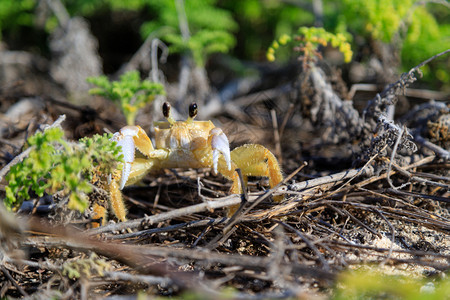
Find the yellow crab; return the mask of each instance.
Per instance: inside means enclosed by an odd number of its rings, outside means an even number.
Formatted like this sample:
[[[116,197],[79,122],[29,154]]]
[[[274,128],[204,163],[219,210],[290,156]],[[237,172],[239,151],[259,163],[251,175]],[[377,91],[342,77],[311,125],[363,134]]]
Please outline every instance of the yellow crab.
[[[169,103],[165,102],[162,108],[164,116],[168,121],[155,122],[155,148],[143,129],[138,126],[125,126],[118,132],[114,134],[112,140],[116,141],[121,146],[124,162],[121,174],[109,176],[107,188],[110,192],[111,209],[120,221],[126,221],[126,210],[122,199],[121,190],[125,186],[136,182],[149,172],[167,168],[199,168],[212,167],[215,173],[220,173],[225,177],[232,181],[231,193],[242,193],[242,189],[236,168],[241,168],[245,183],[248,176],[263,176],[269,178],[270,187],[277,185],[283,178],[277,159],[270,151],[261,145],[253,144],[247,144],[236,148],[230,152],[228,138],[220,128],[215,127],[211,121],[193,121],[197,114],[197,103],[192,103],[189,107],[189,116],[186,121],[175,121],[171,115]],[[100,219],[103,225],[106,219],[106,207],[94,203],[93,212],[93,218]],[[140,157],[135,157],[135,148],[141,153]],[[279,201],[282,197],[278,196],[275,200]]]

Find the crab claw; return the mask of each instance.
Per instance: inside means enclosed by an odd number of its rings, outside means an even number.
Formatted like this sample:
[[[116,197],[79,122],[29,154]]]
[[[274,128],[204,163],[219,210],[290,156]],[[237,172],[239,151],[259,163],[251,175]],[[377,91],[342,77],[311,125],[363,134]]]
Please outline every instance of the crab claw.
[[[213,152],[213,164],[214,172],[218,174],[218,164],[220,153],[223,155],[226,161],[228,170],[231,170],[231,161],[229,143],[228,138],[220,128],[213,128],[210,132],[211,141],[211,145]]]
[[[125,126],[118,132],[114,134],[111,140],[116,141],[118,146],[121,146],[121,152],[123,155],[124,163],[123,167],[120,181],[119,185],[122,190],[127,181],[131,171],[131,165],[134,160],[135,156],[135,144],[133,138],[138,136],[139,128],[135,126]],[[109,175],[108,181],[111,180]]]

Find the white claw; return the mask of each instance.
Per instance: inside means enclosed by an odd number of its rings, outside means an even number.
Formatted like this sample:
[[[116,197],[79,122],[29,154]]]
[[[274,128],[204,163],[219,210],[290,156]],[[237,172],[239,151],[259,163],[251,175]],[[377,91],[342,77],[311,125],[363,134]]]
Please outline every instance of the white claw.
[[[215,128],[211,130],[210,135],[212,135],[211,142],[211,146],[213,150],[213,168],[215,173],[218,173],[218,162],[220,154],[221,153],[224,157],[226,161],[228,169],[229,170],[231,170],[231,161],[229,143],[227,136],[224,133],[220,128]]]
[[[131,164],[129,163],[124,163],[122,171],[122,175],[121,176],[119,189],[122,190],[126,183],[130,174],[131,168]]]
[[[117,142],[117,145],[121,146],[124,162],[120,182],[120,189],[123,189],[127,181],[131,171],[131,164],[134,160],[135,156],[135,146],[134,142],[133,137],[138,135],[138,131],[137,127],[131,126],[126,126],[120,130],[120,132],[113,134],[112,140]]]

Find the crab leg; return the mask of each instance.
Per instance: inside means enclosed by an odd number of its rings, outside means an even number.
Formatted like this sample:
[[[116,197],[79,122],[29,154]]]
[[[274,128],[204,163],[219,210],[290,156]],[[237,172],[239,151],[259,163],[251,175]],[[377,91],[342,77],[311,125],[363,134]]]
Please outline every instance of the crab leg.
[[[234,182],[231,188],[231,193],[242,193],[242,187],[239,180],[238,175],[235,169],[240,168],[244,177],[244,183],[247,183],[247,176],[263,176],[269,178],[270,187],[273,187],[283,180],[283,176],[277,160],[273,154],[266,148],[260,145],[254,144],[249,144],[241,146],[235,149],[230,153],[228,140],[226,136],[220,128],[215,128],[211,130],[209,138],[212,150],[212,156],[214,172],[219,172]],[[273,199],[277,201],[282,200],[282,196],[278,196]]]
[[[241,169],[243,174],[247,176],[263,176],[269,178],[270,187],[273,187],[284,179],[283,178],[280,167],[276,158],[268,149],[263,146],[256,144],[247,144],[236,148],[231,153],[231,158]]]
[[[231,160],[241,169],[245,181],[248,176],[263,176],[269,178],[269,184],[271,188],[273,187],[283,180],[283,176],[277,160],[273,154],[265,147],[257,144],[248,144],[235,148],[231,153]],[[278,202],[282,200],[283,196],[277,196],[273,199]]]
[[[107,208],[103,205],[97,204],[99,203],[95,203],[94,202],[93,207],[92,219],[99,219],[99,223],[92,223],[92,228],[97,228],[97,227],[105,225],[106,223]]]
[[[110,202],[112,210],[116,217],[122,222],[126,221],[126,217],[127,213],[125,205],[122,196],[122,194],[116,181],[113,180],[109,185],[109,189],[111,197]]]
[[[126,216],[127,212],[122,196],[118,183],[113,179],[108,185],[108,189],[110,193],[110,206],[117,219],[124,223],[127,219]],[[95,219],[100,219],[100,223],[92,223],[92,227],[95,228],[105,225],[107,220],[107,205],[100,203],[94,203],[93,207],[93,211],[92,218]]]

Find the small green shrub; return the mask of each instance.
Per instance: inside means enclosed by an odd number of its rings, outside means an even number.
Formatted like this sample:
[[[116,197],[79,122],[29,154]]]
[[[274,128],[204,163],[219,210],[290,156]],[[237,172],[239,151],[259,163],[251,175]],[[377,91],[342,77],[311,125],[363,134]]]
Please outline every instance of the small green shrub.
[[[77,259],[72,261],[68,261],[63,264],[62,269],[62,274],[72,279],[77,279],[81,278],[88,279],[94,276],[103,276],[105,271],[111,270],[111,265],[106,261],[104,259],[100,259],[96,254],[91,254],[89,258]]]
[[[96,135],[91,138],[84,138],[78,143],[70,143],[63,139],[63,130],[57,127],[37,133],[28,139],[27,143],[31,150],[28,156],[21,162],[13,166],[6,177],[7,182],[6,191],[5,206],[10,210],[18,209],[23,201],[30,198],[30,189],[41,198],[45,192],[52,193],[61,191],[69,197],[69,208],[84,211],[88,205],[87,193],[91,192],[92,188],[89,182],[94,171],[109,174],[114,169],[118,167],[118,163],[121,159],[120,148],[116,147],[116,143],[109,140],[110,135]]]
[[[176,4],[177,1],[171,0],[148,0],[147,2],[149,11],[156,16],[154,20],[144,23],[141,29],[141,33],[145,38],[151,34],[162,39],[169,44],[169,50],[173,53],[191,53],[196,65],[200,67],[204,66],[209,55],[213,53],[226,53],[235,45],[235,38],[231,32],[237,30],[237,24],[232,18],[230,12],[215,6],[217,0],[190,0],[184,2],[187,21],[189,27],[190,37],[188,41],[183,40],[179,27],[179,22]]]
[[[341,0],[337,9],[339,16],[338,27],[344,27],[353,34],[364,38],[377,40],[387,43],[393,43],[398,48],[401,59],[402,71],[406,71],[432,56],[448,49],[450,44],[450,13],[444,2],[422,2],[411,0],[371,0],[363,1]],[[431,81],[437,79],[444,84],[450,82],[450,74],[445,63],[437,61],[430,64],[421,69],[424,74],[424,80]]]
[[[342,0],[342,17],[341,21],[345,22],[352,31],[361,35],[366,35],[367,33],[377,40],[380,40],[386,42],[390,42],[395,34],[397,34],[402,23],[416,1],[412,0],[372,0],[362,1]]]
[[[152,102],[157,95],[164,95],[165,91],[163,85],[159,83],[155,83],[148,80],[141,80],[138,71],[130,71],[120,76],[120,81],[110,81],[106,76],[92,77],[87,78],[88,82],[93,84],[97,87],[90,90],[89,93],[95,95],[100,95],[118,104],[126,119],[128,125],[135,125],[135,119],[139,109]]]
[[[324,28],[308,27],[301,27],[298,31],[298,35],[292,37],[288,35],[283,35],[277,40],[273,41],[272,45],[268,48],[267,55],[267,59],[270,61],[274,61],[276,52],[280,46],[288,45],[293,46],[294,51],[298,52],[304,63],[312,62],[321,57],[321,56],[318,50],[319,46],[325,46],[330,45],[335,48],[338,48],[340,52],[344,55],[344,62],[351,62],[352,54],[351,46],[344,35],[339,33],[335,34],[328,32]]]

